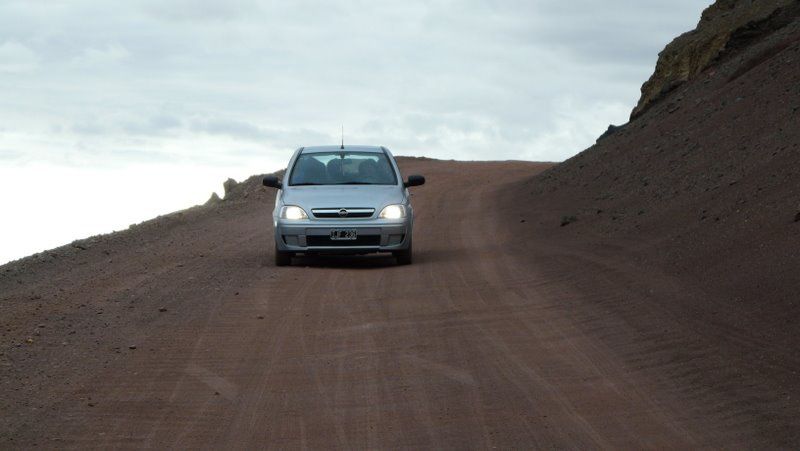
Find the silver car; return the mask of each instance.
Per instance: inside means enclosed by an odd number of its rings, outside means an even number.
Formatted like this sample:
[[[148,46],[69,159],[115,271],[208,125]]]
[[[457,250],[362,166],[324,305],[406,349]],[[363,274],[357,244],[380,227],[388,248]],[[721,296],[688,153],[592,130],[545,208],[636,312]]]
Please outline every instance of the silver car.
[[[360,254],[378,252],[391,252],[399,264],[410,264],[412,260],[412,233],[414,216],[407,187],[425,184],[424,176],[412,175],[404,183],[393,155],[383,146],[330,146],[306,147],[297,150],[291,158],[283,182],[274,176],[266,176],[263,180],[264,186],[278,188],[273,216],[275,239],[275,262],[277,266],[289,265],[294,254]]]

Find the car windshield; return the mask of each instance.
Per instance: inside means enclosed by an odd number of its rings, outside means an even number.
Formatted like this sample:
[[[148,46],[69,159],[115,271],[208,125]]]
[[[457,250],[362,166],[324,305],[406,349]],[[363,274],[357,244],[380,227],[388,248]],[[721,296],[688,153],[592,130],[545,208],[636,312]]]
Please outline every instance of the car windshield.
[[[385,153],[365,152],[332,151],[329,152],[301,153],[294,164],[289,183],[290,186],[308,185],[397,185],[397,176]]]

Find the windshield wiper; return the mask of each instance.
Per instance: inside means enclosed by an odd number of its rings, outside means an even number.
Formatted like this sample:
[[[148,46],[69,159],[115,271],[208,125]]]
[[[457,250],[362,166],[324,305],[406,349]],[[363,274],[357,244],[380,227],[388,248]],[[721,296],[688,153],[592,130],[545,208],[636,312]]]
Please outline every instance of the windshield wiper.
[[[300,186],[321,185],[371,185],[375,184],[370,182],[354,181],[349,181],[347,182],[328,183],[306,182],[294,183],[290,186]]]

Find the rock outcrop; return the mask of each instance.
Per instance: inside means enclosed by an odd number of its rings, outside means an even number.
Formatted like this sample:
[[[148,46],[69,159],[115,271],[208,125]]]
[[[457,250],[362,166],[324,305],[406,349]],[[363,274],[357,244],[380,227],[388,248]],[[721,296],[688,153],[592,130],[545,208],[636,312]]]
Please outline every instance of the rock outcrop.
[[[230,200],[232,192],[237,188],[239,184],[236,180],[232,178],[228,178],[223,184],[224,191],[224,195],[223,199]]]
[[[216,192],[212,192],[212,193],[210,197],[206,202],[205,204],[206,206],[215,205],[219,204],[222,200]]]
[[[631,113],[631,119],[639,116],[664,95],[699,74],[730,51],[746,46],[751,41],[773,32],[800,16],[800,0],[718,0],[703,12],[701,19],[695,29],[676,38],[660,53],[654,73],[641,89],[642,94],[638,103]]]

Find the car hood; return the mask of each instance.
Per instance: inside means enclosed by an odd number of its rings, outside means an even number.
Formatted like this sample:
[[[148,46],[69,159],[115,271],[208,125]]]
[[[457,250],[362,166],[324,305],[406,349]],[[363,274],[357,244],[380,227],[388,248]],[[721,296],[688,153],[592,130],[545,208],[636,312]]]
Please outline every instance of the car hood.
[[[403,203],[403,191],[400,187],[392,185],[350,185],[336,186],[327,185],[323,186],[308,186],[290,187],[283,191],[283,205],[297,205],[306,209],[325,208],[371,208],[380,209],[387,205]]]

